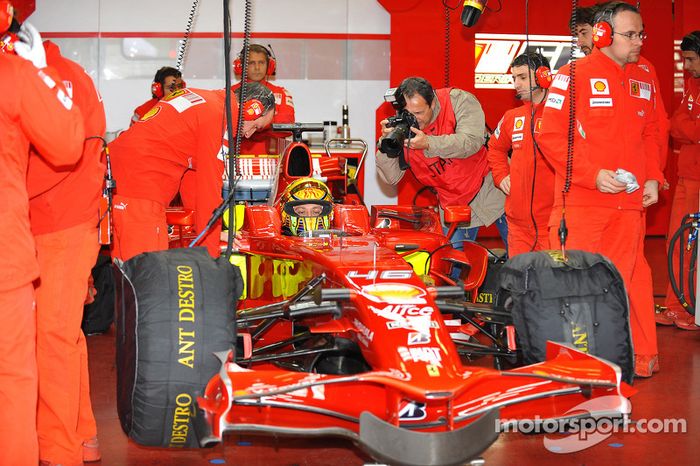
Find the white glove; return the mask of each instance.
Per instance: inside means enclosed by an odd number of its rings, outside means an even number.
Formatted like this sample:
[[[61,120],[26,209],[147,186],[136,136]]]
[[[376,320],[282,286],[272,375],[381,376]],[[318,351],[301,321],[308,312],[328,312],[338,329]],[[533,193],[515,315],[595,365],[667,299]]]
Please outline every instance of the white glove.
[[[45,51],[43,46],[41,37],[37,29],[29,23],[24,22],[21,27],[17,35],[20,40],[15,43],[15,50],[18,56],[30,61],[39,69],[47,67]]]
[[[617,168],[616,173],[615,180],[626,184],[626,193],[631,193],[635,191],[640,188],[636,178],[632,173],[623,169]]]

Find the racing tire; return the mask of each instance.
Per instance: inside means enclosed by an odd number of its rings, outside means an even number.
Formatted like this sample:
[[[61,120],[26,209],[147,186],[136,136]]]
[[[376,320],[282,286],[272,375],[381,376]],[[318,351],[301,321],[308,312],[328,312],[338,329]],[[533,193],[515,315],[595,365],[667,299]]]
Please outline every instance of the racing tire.
[[[190,248],[144,253],[116,266],[117,405],[120,422],[125,433],[138,444],[146,446],[200,448],[199,437],[209,432],[203,413],[197,409],[196,400],[202,394],[209,380],[220,370],[221,362],[213,353],[229,350],[233,345],[233,320],[238,298],[242,290],[242,280],[239,269],[223,258],[212,259],[204,248]]]

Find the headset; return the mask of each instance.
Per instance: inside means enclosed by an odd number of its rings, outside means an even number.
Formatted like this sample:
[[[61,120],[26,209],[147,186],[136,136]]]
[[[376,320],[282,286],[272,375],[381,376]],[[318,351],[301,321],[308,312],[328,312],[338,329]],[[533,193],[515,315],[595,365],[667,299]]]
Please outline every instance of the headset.
[[[151,92],[153,97],[158,99],[162,99],[165,95],[165,90],[163,85],[166,78],[170,76],[173,76],[181,79],[181,74],[177,69],[170,67],[161,67],[157,72],[151,85]],[[187,83],[183,80],[181,82],[180,88],[185,88]]]
[[[535,81],[537,86],[543,89],[547,89],[551,86],[553,79],[549,62],[544,56],[539,53],[535,53],[533,54],[528,54],[528,62],[535,73]]]
[[[620,6],[624,5],[630,8],[624,8],[626,10],[639,12],[633,6],[625,2],[621,2],[613,2],[603,7],[595,14],[592,32],[593,44],[598,48],[603,48],[612,45],[614,33],[613,22],[613,16]]]
[[[527,61],[527,65],[529,69],[534,71],[535,79],[535,88],[548,89],[551,85],[553,78],[549,62],[543,55],[537,52],[527,52],[524,54]]]
[[[14,15],[14,10],[13,6],[11,2],[6,0],[0,0],[0,34],[7,32],[10,28]]]
[[[270,46],[266,47],[259,44],[253,44],[249,46],[249,52],[263,53],[266,54],[267,60],[267,65],[266,76],[274,76],[276,72],[276,59]],[[241,50],[238,56],[233,62],[234,72],[235,74],[240,76],[242,73],[243,65],[242,60],[245,50]]]
[[[256,99],[251,99],[244,102],[243,107],[243,111],[244,121],[252,121],[258,118],[263,115],[265,109],[263,104],[260,100]]]

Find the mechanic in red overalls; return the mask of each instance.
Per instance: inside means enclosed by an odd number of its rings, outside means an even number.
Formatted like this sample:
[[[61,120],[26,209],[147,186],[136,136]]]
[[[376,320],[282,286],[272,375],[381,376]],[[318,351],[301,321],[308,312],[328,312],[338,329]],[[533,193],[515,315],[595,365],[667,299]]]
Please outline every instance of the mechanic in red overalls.
[[[48,162],[57,167],[73,166],[80,159],[84,138],[83,120],[79,109],[72,101],[55,70],[46,67],[46,60],[39,33],[29,24],[24,22],[19,33],[22,43],[14,43],[14,51],[23,58],[0,52],[0,88],[7,90],[0,101],[0,133],[2,137],[0,151],[3,167],[0,171],[0,232],[4,244],[0,274],[0,398],[4,402],[0,413],[0,465],[36,465],[39,461],[36,423],[37,403],[36,320],[34,309],[34,280],[39,277],[39,265],[36,258],[34,239],[30,230],[28,198],[26,180],[30,143],[34,145]],[[13,24],[11,4],[0,0],[0,36]]]
[[[639,266],[635,267],[635,271],[628,286],[631,308],[642,309],[655,308],[653,294],[646,291],[653,289],[653,283],[651,269],[645,256],[641,256]],[[595,14],[600,7],[595,5],[585,8],[579,8],[576,12],[576,33],[579,47],[584,54],[589,55],[594,48],[592,32]],[[669,120],[661,95],[657,94],[655,101],[655,109],[659,123],[658,144],[660,148],[659,166],[662,172],[665,168],[668,150]],[[637,64],[644,70],[648,72],[655,91],[661,87],[653,64],[648,60],[640,55]],[[644,241],[646,237],[646,211],[643,211],[642,226],[640,233],[640,241]],[[660,314],[656,314],[657,322],[670,324],[674,323]],[[669,189],[668,183],[665,179],[661,189]]]
[[[184,174],[190,170],[194,172],[192,205],[195,210],[195,230],[202,233],[213,211],[222,201],[222,177],[224,173],[224,159],[229,149],[223,145],[226,139],[224,114],[225,90],[181,89],[164,98],[140,120],[110,144],[113,174],[116,182],[113,215],[114,229],[113,256],[125,260],[143,252],[168,249],[168,233],[165,214],[165,209],[178,191]],[[248,137],[270,124],[274,111],[274,98],[270,90],[258,83],[250,83],[244,105],[246,120],[243,126],[243,137]],[[213,257],[219,257],[221,221],[217,221],[199,244],[206,246]],[[237,119],[238,101],[232,92],[232,115]],[[238,125],[234,119],[233,128]]]
[[[253,44],[249,46],[247,77],[248,82],[258,82],[271,90],[275,99],[275,113],[272,123],[295,123],[295,110],[292,96],[284,87],[273,85],[269,79],[276,74],[276,59],[268,48],[258,44]],[[268,127],[252,136],[241,143],[241,154],[248,154],[259,155],[268,153],[268,143],[271,138],[283,138],[289,136],[289,132],[274,132]],[[242,70],[242,63],[244,51],[242,50],[234,63],[234,73],[240,77]],[[236,91],[240,86],[240,81],[231,88]]]
[[[700,31],[694,31],[684,37],[681,43],[681,51],[684,62],[684,68],[689,75],[686,81],[685,92],[683,99],[671,118],[671,134],[674,140],[680,147],[678,162],[678,182],[675,190],[669,222],[668,235],[669,240],[680,227],[683,216],[690,213],[697,213],[700,209],[699,203],[700,189]],[[656,322],[663,325],[674,325],[685,330],[700,330],[694,322],[694,316],[690,315],[681,305],[669,283],[666,293],[665,305],[668,309],[658,316]],[[673,254],[673,264],[677,272],[679,264],[679,254],[677,244]],[[683,276],[687,278],[689,273],[690,255],[685,256]],[[687,234],[681,240],[685,246],[687,240]]]
[[[41,460],[66,466],[82,464],[83,460],[96,461],[100,458],[96,442],[96,425],[90,400],[86,341],[80,326],[89,277],[99,249],[97,237],[98,208],[105,168],[100,159],[102,144],[106,123],[102,100],[88,74],[76,63],[61,56],[58,46],[48,40],[44,44],[48,64],[57,70],[69,94],[82,113],[86,136],[80,161],[71,169],[57,170],[33,151],[27,175],[27,187],[29,192],[31,228],[35,238],[41,278],[36,282],[37,324],[37,357],[39,376],[39,395],[37,425]]]
[[[182,79],[182,75],[180,71],[172,67],[162,67],[155,74],[151,87],[152,98],[147,101],[135,109],[131,119],[130,126],[140,119],[154,106],[164,97],[177,90],[185,87],[185,83]]]
[[[517,98],[523,100],[524,104],[505,113],[489,141],[487,157],[495,183],[506,194],[505,209],[508,226],[508,253],[509,257],[526,252],[549,249],[548,222],[553,202],[554,192],[554,173],[550,164],[545,160],[537,147],[533,147],[532,135],[533,103],[534,107],[535,135],[539,133],[543,105],[551,79],[549,63],[540,53],[530,53],[517,56],[511,66]]]
[[[664,180],[659,161],[659,126],[654,85],[648,71],[637,65],[644,36],[642,19],[637,8],[619,1],[597,12],[596,21],[605,21],[615,34],[608,30],[591,55],[576,62],[576,123],[571,187],[566,199],[567,248],[599,252],[611,259],[620,272],[630,293],[652,293],[652,289],[638,290],[630,289],[630,281],[643,262],[643,209],[657,202],[659,186]],[[555,168],[555,199],[550,224],[550,246],[560,245],[558,233],[562,212],[562,192],[566,177],[570,66],[565,64],[555,78],[544,108],[539,144],[546,158]],[[631,310],[631,325],[635,354],[635,375],[647,377],[658,369],[658,352],[653,307],[635,305]],[[633,174],[641,189],[637,189],[631,179],[626,180],[616,173],[619,168]],[[635,297],[641,303],[646,298]]]
[[[473,214],[467,232],[460,228],[451,239],[457,248],[463,237],[473,240],[479,227],[500,221],[504,211],[504,194],[495,186],[488,165],[484,143],[485,116],[479,103],[473,95],[460,89],[448,88],[434,90],[429,81],[419,77],[409,77],[404,80],[396,90],[396,95],[398,106],[414,115],[418,123],[418,128],[412,127],[412,137],[404,141],[404,155],[413,174],[422,185],[435,188],[440,206],[469,205]],[[399,158],[392,158],[380,151],[376,152],[376,165],[378,173],[385,182],[392,185],[397,184],[406,172],[399,166]],[[394,129],[386,126],[388,120],[381,120],[382,139]],[[504,218],[501,224],[497,224],[503,240],[507,241],[506,224]]]

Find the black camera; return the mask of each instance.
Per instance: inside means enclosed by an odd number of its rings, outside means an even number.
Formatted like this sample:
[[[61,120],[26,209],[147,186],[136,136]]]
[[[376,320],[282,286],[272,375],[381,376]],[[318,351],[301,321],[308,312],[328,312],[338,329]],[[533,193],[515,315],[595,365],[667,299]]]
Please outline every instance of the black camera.
[[[389,134],[382,139],[380,146],[381,151],[391,158],[395,158],[402,154],[405,139],[411,134],[411,127],[419,128],[418,122],[415,116],[411,113],[404,109],[397,111],[396,115],[388,118],[387,127],[395,128]]]

